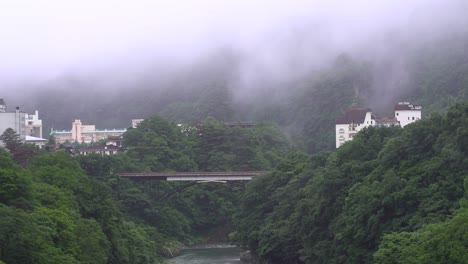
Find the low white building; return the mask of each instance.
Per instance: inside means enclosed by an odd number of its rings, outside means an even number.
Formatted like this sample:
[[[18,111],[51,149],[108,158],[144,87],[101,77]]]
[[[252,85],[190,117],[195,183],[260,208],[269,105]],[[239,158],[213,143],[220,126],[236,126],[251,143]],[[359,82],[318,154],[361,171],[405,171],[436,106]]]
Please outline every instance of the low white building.
[[[398,121],[401,126],[403,127],[420,119],[421,119],[421,116],[422,106],[418,105],[411,104],[408,102],[399,102],[394,108],[395,113],[395,117]]]
[[[82,155],[88,155],[94,153],[94,154],[107,155],[114,155],[123,152],[123,149],[119,147],[111,145],[108,145],[104,146],[93,146],[79,150],[79,154]]]
[[[391,126],[398,125],[403,127],[420,119],[421,119],[422,106],[410,104],[409,102],[400,102],[394,107],[395,113],[395,118],[377,118],[374,116],[369,108],[352,108],[347,111],[341,116],[336,119],[336,148],[338,148],[346,142],[353,139],[354,136],[362,129],[369,126]]]
[[[47,139],[40,138],[26,135],[25,142],[26,143],[35,145],[42,149],[43,148],[45,147],[47,140]]]
[[[132,119],[132,128],[137,128],[138,124],[142,122],[143,121],[145,120],[143,119]]]

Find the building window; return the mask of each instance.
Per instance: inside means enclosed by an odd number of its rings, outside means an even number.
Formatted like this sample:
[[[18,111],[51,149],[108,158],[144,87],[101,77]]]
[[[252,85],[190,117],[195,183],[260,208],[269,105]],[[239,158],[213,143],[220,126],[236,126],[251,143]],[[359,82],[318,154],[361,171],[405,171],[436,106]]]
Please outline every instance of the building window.
[[[415,120],[415,117],[412,117],[412,120]]]
[[[373,121],[371,121],[371,126],[373,123]]]
[[[408,117],[408,120],[410,120],[410,117]]]
[[[345,139],[345,137],[344,136],[340,136],[339,139],[340,141],[344,141]]]
[[[399,116],[399,113],[396,113],[396,116]]]
[[[339,131],[339,133],[344,133],[345,132],[343,128],[342,127]]]

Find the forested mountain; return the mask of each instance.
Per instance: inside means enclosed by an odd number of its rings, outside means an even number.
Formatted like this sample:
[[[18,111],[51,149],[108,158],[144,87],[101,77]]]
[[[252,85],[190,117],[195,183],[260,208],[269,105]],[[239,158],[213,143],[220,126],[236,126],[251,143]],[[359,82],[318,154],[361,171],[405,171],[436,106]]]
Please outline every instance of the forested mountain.
[[[292,155],[279,165],[271,175],[261,177],[250,183],[243,197],[240,212],[236,215],[237,241],[251,250],[254,254],[267,263],[466,263],[468,242],[466,206],[468,173],[468,104],[464,103],[451,107],[447,114],[433,113],[430,117],[407,126],[403,129],[396,127],[369,127],[334,152],[310,156],[300,153]]]
[[[0,148],[0,261],[10,264],[96,263],[161,263],[163,255],[172,255],[182,244],[187,245],[212,239],[218,241],[227,239],[227,233],[232,231],[232,220],[241,193],[245,187],[241,184],[203,184],[191,187],[180,193],[175,193],[172,185],[166,182],[132,182],[116,176],[120,172],[169,171],[271,170],[291,149],[284,135],[271,123],[260,123],[253,129],[226,126],[216,121],[208,122],[199,127],[182,127],[158,117],[145,119],[136,129],[130,129],[125,135],[126,153],[112,156],[91,155],[74,157],[62,151],[50,154],[13,140],[7,144],[8,151]],[[30,148],[36,150],[27,153],[23,151]],[[9,140],[2,136],[2,140]]]
[[[2,141],[12,139],[0,153],[0,263],[160,263],[163,255],[169,255],[181,245],[224,239],[229,231],[233,242],[249,250],[262,263],[465,263],[467,246],[468,104],[468,33],[464,30],[447,31],[436,36],[412,35],[413,31],[383,34],[383,39],[359,47],[339,50],[324,55],[315,47],[294,50],[296,42],[306,36],[295,36],[278,60],[256,61],[254,53],[246,53],[233,47],[224,48],[181,64],[168,60],[132,72],[116,71],[81,74],[70,73],[42,83],[26,84],[5,98],[10,107],[17,104],[28,113],[37,109],[44,124],[44,136],[50,128],[69,129],[74,118],[101,128],[128,128],[132,118],[146,118],[136,129],[129,128],[124,136],[125,153],[112,156],[91,155],[74,157],[62,151],[48,153],[20,142],[12,130],[2,136]],[[404,128],[369,127],[335,151],[335,119],[353,104],[372,108],[378,116],[392,116],[393,105],[399,101],[408,101],[422,105],[424,118]],[[119,172],[201,171],[240,171],[244,170],[272,170],[271,174],[259,178],[246,185],[196,185],[177,194],[169,183],[132,182],[118,177]],[[225,121],[251,121],[256,124],[254,129],[226,126]]]
[[[294,145],[310,153],[334,149],[333,130],[334,120],[354,102],[373,109],[380,116],[391,116],[393,105],[399,101],[410,101],[424,106],[423,114],[427,115],[434,111],[445,111],[457,101],[467,101],[468,32],[447,33],[436,37],[417,41],[396,35],[390,42],[370,44],[372,52],[347,52],[337,53],[319,66],[302,67],[295,72],[294,68],[288,69],[290,74],[276,76],[259,68],[256,72],[247,74],[244,63],[250,59],[236,49],[222,49],[182,66],[169,62],[165,65],[155,66],[134,75],[117,74],[82,76],[70,74],[35,86],[37,93],[30,92],[34,97],[34,101],[26,97],[14,100],[29,111],[38,109],[43,120],[46,135],[50,128],[69,129],[72,121],[77,118],[88,124],[96,124],[98,128],[121,128],[130,126],[130,119],[149,117],[156,114],[177,123],[198,123],[211,118],[220,121],[269,121],[278,124]],[[382,45],[378,50],[371,45]],[[119,75],[128,76],[122,80]]]

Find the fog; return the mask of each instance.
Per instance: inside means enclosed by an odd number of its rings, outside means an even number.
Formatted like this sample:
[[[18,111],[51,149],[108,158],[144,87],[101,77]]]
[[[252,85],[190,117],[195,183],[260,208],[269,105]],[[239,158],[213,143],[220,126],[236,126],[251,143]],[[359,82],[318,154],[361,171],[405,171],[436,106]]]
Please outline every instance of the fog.
[[[181,73],[195,75],[199,72],[214,70],[214,74],[228,73],[226,80],[238,100],[250,99],[258,91],[271,89],[286,93],[290,82],[313,77],[314,73],[330,66],[339,54],[351,54],[373,63],[375,71],[373,80],[376,92],[373,96],[377,98],[386,97],[390,102],[398,97],[400,91],[406,89],[407,75],[405,71],[406,52],[441,36],[461,33],[467,31],[466,4],[464,0],[388,0],[376,1],[358,0],[352,1],[326,0],[230,1],[203,0],[197,1],[99,1],[20,0],[0,2],[0,96],[20,105],[32,100],[35,94],[48,91],[51,87],[66,94],[78,82],[80,89],[107,91],[116,94],[125,90],[154,90],[169,84],[175,86]],[[218,64],[227,62],[231,67],[219,69]]]

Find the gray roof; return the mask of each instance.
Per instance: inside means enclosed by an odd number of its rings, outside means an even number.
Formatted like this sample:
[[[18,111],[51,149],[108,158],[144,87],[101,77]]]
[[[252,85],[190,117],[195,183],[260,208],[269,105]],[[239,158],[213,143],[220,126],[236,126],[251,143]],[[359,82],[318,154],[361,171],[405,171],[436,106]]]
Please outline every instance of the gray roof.
[[[395,111],[410,110],[421,110],[422,108],[422,106],[421,105],[411,104],[408,102],[401,102],[397,104],[396,104],[394,108]]]
[[[371,112],[371,109],[367,108],[351,108],[342,116],[336,118],[336,124],[346,124],[357,123],[361,124],[364,122],[365,118],[367,112]]]

